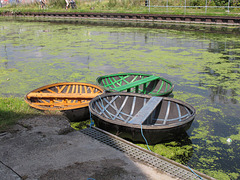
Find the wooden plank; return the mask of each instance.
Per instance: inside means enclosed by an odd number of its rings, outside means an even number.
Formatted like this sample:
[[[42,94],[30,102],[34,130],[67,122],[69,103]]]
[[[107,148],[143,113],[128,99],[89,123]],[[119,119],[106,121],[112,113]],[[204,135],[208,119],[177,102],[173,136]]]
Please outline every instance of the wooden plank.
[[[68,85],[68,87],[66,93],[69,93],[69,91],[71,87],[71,85]]]
[[[79,85],[80,91],[79,93],[82,93],[82,87],[83,86]]]
[[[80,86],[76,85],[76,93],[78,93],[78,87]]]
[[[75,87],[75,85],[73,85],[72,88],[72,93],[74,93]]]
[[[151,97],[149,101],[148,101],[146,105],[144,105],[136,115],[129,121],[127,122],[131,124],[136,124],[141,125],[152,113],[156,108],[161,101],[162,101],[162,97],[158,97],[154,96],[155,97]]]
[[[60,98],[73,99],[80,98],[87,99],[91,99],[97,96],[98,95],[102,94],[101,93],[97,94],[99,93],[29,93],[27,96],[28,99],[33,98]]]
[[[133,87],[140,86],[138,85],[144,84],[151,81],[155,80],[160,79],[159,77],[155,76],[149,76],[149,77],[139,80],[135,81],[125,85],[117,87],[118,88],[112,88],[117,91],[121,91],[129,89]]]
[[[87,93],[87,88],[88,87],[84,86],[85,93]]]
[[[67,85],[63,85],[62,88],[57,92],[60,93],[61,93],[66,86]]]
[[[56,93],[56,92],[50,89],[48,89],[46,90],[52,93]]]
[[[50,105],[59,106],[74,106],[82,104],[80,103],[52,103],[54,104],[48,103],[32,103],[32,104],[40,106],[52,106]]]

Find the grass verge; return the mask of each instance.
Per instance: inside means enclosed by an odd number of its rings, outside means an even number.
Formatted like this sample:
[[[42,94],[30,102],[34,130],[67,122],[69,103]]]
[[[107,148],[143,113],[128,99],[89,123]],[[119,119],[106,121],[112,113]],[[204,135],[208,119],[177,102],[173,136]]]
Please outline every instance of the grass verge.
[[[24,102],[23,98],[13,97],[0,97],[0,132],[3,132],[9,129],[12,125],[16,124],[17,121],[22,118],[32,117],[38,115],[43,114],[43,112],[37,110],[32,108],[26,103]]]
[[[65,6],[65,0],[49,0],[47,6],[42,9],[38,3],[22,4],[16,4],[8,5],[4,7],[0,8],[0,13],[8,11],[9,12],[78,12],[109,13],[122,13],[145,14],[160,14],[183,15],[191,15],[222,16],[240,16],[240,8],[231,8],[229,12],[227,8],[213,8],[210,6],[206,9],[203,5],[201,8],[197,7],[191,7],[187,8],[181,7],[152,7],[150,8],[145,6],[145,0],[140,1],[136,0],[118,1],[114,0],[88,1],[80,1],[82,2],[76,0],[77,6],[76,10],[69,7],[66,11]],[[154,4],[157,5],[159,4]],[[177,4],[172,4],[175,5]]]

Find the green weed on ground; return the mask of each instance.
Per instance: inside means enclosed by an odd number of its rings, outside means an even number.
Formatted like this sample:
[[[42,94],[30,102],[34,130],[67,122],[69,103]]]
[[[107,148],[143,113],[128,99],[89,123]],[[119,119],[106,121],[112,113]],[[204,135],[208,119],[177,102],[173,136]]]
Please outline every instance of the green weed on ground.
[[[24,102],[23,98],[15,97],[0,97],[0,132],[5,131],[10,127],[15,124],[16,124],[17,121],[22,118],[31,117],[35,115],[40,115],[42,112],[39,111],[30,107],[27,103]]]
[[[10,4],[4,7],[0,8],[0,12],[31,12],[90,12],[113,13],[119,13],[156,14],[162,14],[185,15],[198,15],[221,16],[240,16],[239,10],[240,8],[231,8],[228,12],[228,8],[218,7],[220,8],[214,8],[209,5],[207,9],[204,4],[192,4],[191,7],[185,8],[183,4],[179,6],[178,2],[172,2],[171,6],[177,6],[175,7],[160,7],[159,2],[151,3],[151,7],[145,6],[145,1],[133,0],[113,0],[91,1],[85,1],[75,0],[78,8],[73,9],[69,8],[65,9],[66,4],[64,0],[48,0],[46,7],[42,8],[39,3],[21,4]],[[202,7],[193,7],[200,5]],[[212,4],[212,6],[216,6],[216,4]],[[163,5],[164,6],[166,5],[166,1]],[[188,6],[191,4],[187,4]]]

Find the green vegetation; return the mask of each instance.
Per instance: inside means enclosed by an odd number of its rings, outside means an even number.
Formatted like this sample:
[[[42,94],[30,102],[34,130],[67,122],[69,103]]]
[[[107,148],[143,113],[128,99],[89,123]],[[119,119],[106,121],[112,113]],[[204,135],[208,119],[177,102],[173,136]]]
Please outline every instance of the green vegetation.
[[[42,114],[41,113],[41,112],[31,108],[30,107],[27,103],[26,104],[22,98],[12,97],[4,98],[6,97],[0,97],[0,132],[6,130],[12,125],[16,124],[17,120],[18,120],[21,118],[25,118],[34,116]]]
[[[87,128],[88,127],[86,126],[91,124],[91,120],[85,120],[87,121],[74,122],[70,122],[72,128],[76,129],[74,130],[79,130]]]
[[[90,12],[123,13],[143,13],[143,14],[147,13],[154,14],[176,14],[201,15],[234,16],[240,16],[239,12],[240,4],[238,0],[231,1],[230,5],[235,6],[239,6],[239,8],[232,8],[229,13],[227,8],[212,8],[211,7],[205,8],[206,0],[201,0],[187,1],[187,6],[197,6],[189,8],[179,7],[158,7],[161,6],[166,6],[168,2],[168,6],[185,6],[184,1],[164,0],[166,1],[151,0],[150,2],[151,8],[145,6],[145,0],[100,0],[90,1],[76,0],[77,9],[73,9],[69,8],[67,11],[65,8],[65,0],[49,0],[45,9],[41,9],[40,4],[36,3],[28,4],[14,4],[6,6],[7,7],[0,8],[0,12],[8,11],[13,12],[43,12],[41,11],[50,12]],[[215,0],[213,1],[209,1],[208,6],[228,6],[228,0]],[[201,6],[203,7],[196,7]]]
[[[161,1],[157,0],[151,0],[150,3],[153,4],[166,5],[168,3],[169,6],[183,6],[185,5],[185,1],[177,0],[165,0]],[[228,0],[207,0],[207,5],[210,6],[228,6]],[[187,6],[205,6],[206,4],[206,0],[190,0],[192,1],[187,0],[186,3]],[[230,3],[231,6],[238,6],[240,5],[240,1],[238,0],[232,0]]]
[[[150,146],[149,144],[148,148],[146,144],[136,144],[139,146],[146,149],[150,148],[151,151],[165,157],[180,163],[182,164],[186,164],[189,160],[191,157],[193,153],[193,146],[190,139],[187,137],[184,138],[180,140],[163,143]]]

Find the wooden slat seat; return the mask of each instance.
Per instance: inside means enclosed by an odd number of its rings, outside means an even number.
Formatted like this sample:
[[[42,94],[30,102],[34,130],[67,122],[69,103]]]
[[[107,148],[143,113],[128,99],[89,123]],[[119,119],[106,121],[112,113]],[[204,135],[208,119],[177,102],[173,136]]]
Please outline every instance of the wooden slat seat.
[[[29,93],[27,96],[28,99],[33,98],[56,98],[73,99],[80,98],[87,99],[91,99],[97,96],[98,95],[102,94],[100,93],[37,93],[31,92],[33,93]]]
[[[162,100],[162,97],[158,97],[154,96],[155,97],[151,97],[149,101],[148,100],[147,104],[143,106],[137,114],[129,121],[127,122],[131,124],[136,124],[141,125],[146,119],[150,117],[152,113],[156,108]]]
[[[128,84],[127,84],[114,88],[113,89],[120,92],[121,91],[127,90],[134,87],[139,86],[139,85],[147,83],[154,80],[160,79],[160,77],[154,76],[149,76],[149,77],[139,80],[132,82]]]

